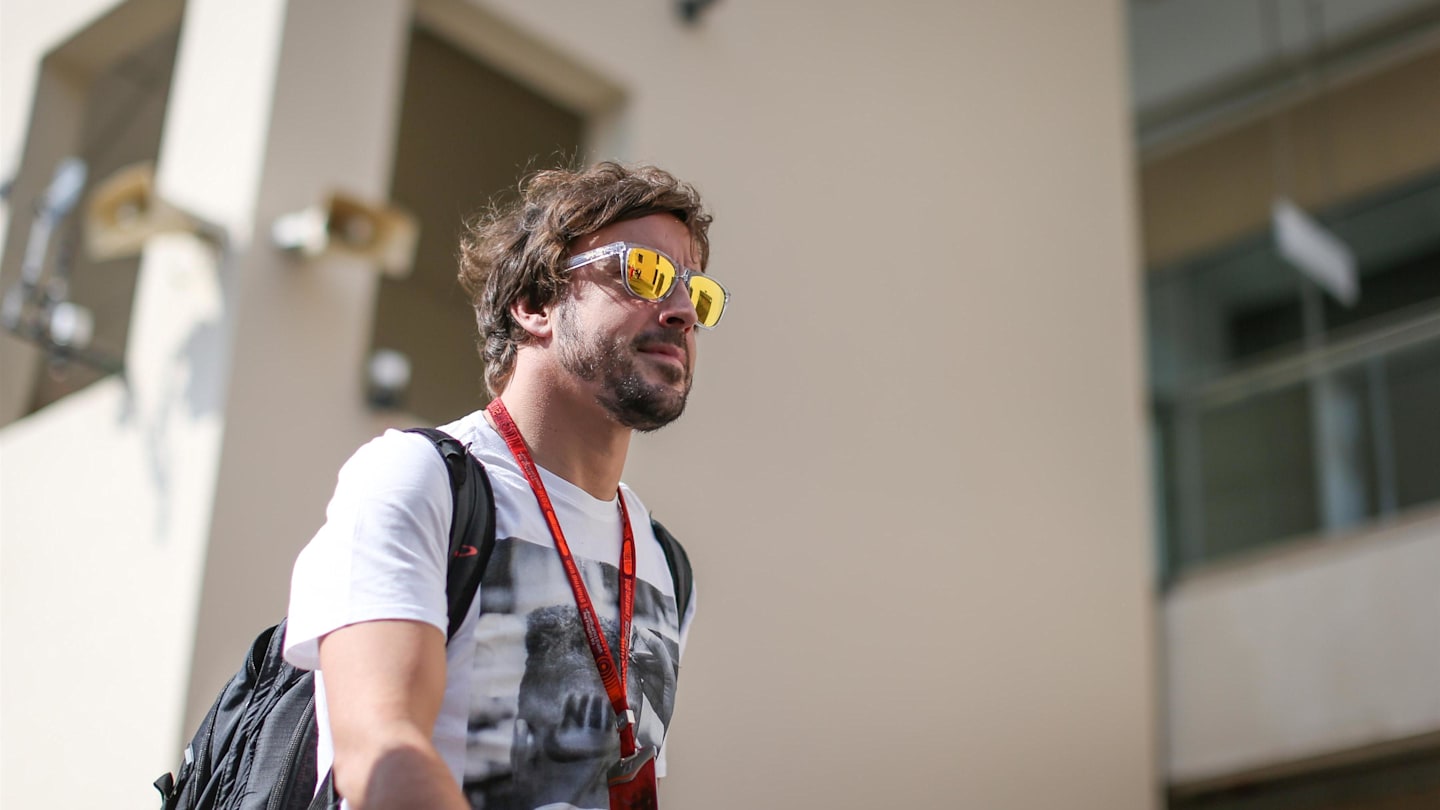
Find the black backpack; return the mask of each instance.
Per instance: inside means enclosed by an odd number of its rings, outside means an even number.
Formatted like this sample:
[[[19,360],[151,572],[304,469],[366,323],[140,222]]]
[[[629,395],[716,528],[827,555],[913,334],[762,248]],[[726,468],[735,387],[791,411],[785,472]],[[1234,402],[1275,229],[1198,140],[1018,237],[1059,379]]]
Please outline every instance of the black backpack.
[[[285,624],[284,620],[260,633],[251,646],[244,664],[220,693],[186,749],[178,773],[166,773],[153,783],[162,796],[162,810],[316,810],[339,807],[329,773],[316,791],[318,726],[316,721],[313,672],[297,669],[282,659]],[[483,466],[455,439],[439,430],[419,428],[410,431],[426,436],[444,459],[450,476],[454,504],[446,588],[449,620],[447,642],[458,630],[472,601],[495,543],[493,491]],[[652,520],[653,531],[664,551],[675,586],[679,616],[682,621],[692,595],[691,568],[683,548],[661,524]]]

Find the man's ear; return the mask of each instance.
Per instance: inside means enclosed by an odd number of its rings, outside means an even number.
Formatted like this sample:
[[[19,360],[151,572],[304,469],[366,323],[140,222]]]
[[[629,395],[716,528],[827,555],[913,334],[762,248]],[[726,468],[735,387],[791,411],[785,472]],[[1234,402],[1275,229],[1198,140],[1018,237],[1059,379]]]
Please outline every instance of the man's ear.
[[[548,340],[553,333],[554,322],[553,317],[555,307],[553,303],[537,308],[527,299],[522,297],[510,306],[510,312],[515,322],[534,338],[541,340]]]

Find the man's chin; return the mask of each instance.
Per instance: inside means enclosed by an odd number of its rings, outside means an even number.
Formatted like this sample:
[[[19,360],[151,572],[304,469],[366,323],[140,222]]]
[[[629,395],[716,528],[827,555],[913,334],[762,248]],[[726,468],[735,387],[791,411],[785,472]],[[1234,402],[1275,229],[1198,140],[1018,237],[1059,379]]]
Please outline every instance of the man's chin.
[[[688,398],[689,384],[660,385],[642,384],[631,384],[607,391],[598,398],[600,403],[617,422],[636,431],[651,432],[666,426],[680,417],[684,410]]]

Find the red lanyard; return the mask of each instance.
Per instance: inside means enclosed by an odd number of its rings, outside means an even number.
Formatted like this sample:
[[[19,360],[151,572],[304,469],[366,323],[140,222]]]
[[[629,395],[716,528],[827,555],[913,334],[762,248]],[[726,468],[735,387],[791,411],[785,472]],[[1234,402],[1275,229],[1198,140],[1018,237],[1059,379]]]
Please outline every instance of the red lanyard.
[[[529,483],[547,522],[576,600],[588,644],[616,716],[620,734],[622,757],[628,757],[636,752],[633,722],[626,693],[629,640],[633,618],[636,570],[635,542],[623,494],[617,490],[623,537],[619,577],[620,591],[619,662],[618,670],[585,585],[571,554],[555,511],[536,467],[520,432],[501,400],[497,397],[486,409]]]

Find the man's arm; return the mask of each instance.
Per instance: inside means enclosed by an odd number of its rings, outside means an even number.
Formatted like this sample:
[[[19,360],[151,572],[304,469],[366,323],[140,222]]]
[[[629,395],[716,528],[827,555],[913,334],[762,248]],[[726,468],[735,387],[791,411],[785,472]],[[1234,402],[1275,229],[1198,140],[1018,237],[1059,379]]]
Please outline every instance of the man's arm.
[[[431,737],[442,703],[446,684],[445,635],[437,628],[419,621],[391,620],[358,623],[337,629],[321,638],[319,648],[334,746],[334,777],[337,790],[357,810],[396,810],[403,808],[470,810],[446,763],[434,748]]]

